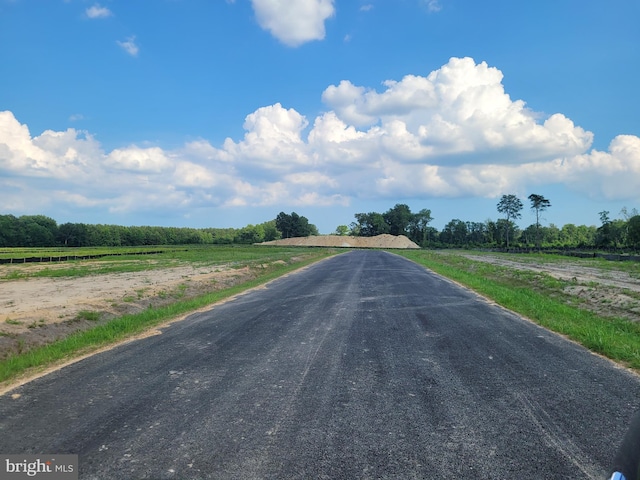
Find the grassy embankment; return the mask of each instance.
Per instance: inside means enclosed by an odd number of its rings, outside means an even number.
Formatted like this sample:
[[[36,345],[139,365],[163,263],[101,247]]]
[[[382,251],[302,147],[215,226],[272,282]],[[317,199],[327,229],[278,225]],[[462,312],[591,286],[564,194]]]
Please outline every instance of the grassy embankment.
[[[27,371],[35,372],[49,365],[82,355],[138,334],[166,321],[207,306],[267,282],[285,274],[337,253],[334,249],[317,249],[303,250],[292,248],[257,246],[209,246],[181,248],[165,247],[152,247],[147,250],[165,250],[159,255],[104,257],[98,262],[67,262],[52,264],[39,264],[44,268],[30,271],[11,265],[0,265],[0,281],[33,277],[78,277],[111,273],[159,269],[188,264],[193,266],[224,265],[239,269],[249,267],[254,273],[253,278],[243,283],[188,299],[177,299],[169,305],[147,309],[140,313],[125,315],[93,328],[75,333],[63,339],[10,357],[0,362],[0,382],[10,380]],[[103,253],[117,249],[97,249]],[[6,249],[1,253],[9,254]]]
[[[543,273],[523,271],[468,259],[458,253],[423,251],[401,251],[400,254],[493,300],[500,305],[518,313],[549,329],[564,335],[589,349],[640,372],[640,325],[624,318],[604,317],[580,307],[580,301],[563,293],[564,288],[572,282],[557,279]],[[567,257],[554,258],[550,256],[531,255],[527,257],[517,257],[518,261],[567,262]],[[603,269],[612,268],[612,261],[608,265],[594,260],[593,265]],[[638,270],[638,265],[620,264],[618,268]]]

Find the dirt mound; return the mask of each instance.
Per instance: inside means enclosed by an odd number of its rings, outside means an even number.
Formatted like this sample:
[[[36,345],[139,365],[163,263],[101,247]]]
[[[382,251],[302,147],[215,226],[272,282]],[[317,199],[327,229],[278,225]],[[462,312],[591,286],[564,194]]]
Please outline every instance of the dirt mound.
[[[397,236],[387,234],[383,234],[372,237],[359,237],[349,236],[327,235],[290,238],[260,243],[257,245],[271,245],[294,246],[317,247],[368,248],[401,249],[418,249],[420,247],[403,235]]]

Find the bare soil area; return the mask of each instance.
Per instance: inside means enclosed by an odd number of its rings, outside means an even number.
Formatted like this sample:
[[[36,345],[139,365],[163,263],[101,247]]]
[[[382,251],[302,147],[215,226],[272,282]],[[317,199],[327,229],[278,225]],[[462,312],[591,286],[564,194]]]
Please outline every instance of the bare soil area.
[[[384,234],[372,237],[360,237],[350,236],[328,235],[290,238],[261,243],[261,245],[303,246],[304,247],[326,247],[349,248],[372,248],[395,249],[419,249],[420,247],[404,235],[396,236],[387,234]]]
[[[520,261],[515,257],[511,259],[507,259],[501,256],[465,254],[465,257],[475,261],[485,262],[515,270],[535,272],[545,274],[562,281],[567,282],[563,288],[562,293],[570,298],[582,308],[595,312],[604,317],[610,317],[614,316],[626,318],[635,321],[640,321],[640,277],[636,274],[623,270],[619,263],[611,262],[606,269],[595,266],[586,265],[582,262],[569,259],[560,263]]]
[[[47,343],[128,313],[134,313],[150,307],[155,307],[241,283],[256,276],[249,267],[235,269],[225,266],[210,266],[201,267],[181,266],[137,272],[91,275],[82,277],[42,278],[29,278],[0,282],[0,358],[6,357],[9,353],[23,351],[33,346]],[[38,269],[43,267],[34,265],[22,268]]]

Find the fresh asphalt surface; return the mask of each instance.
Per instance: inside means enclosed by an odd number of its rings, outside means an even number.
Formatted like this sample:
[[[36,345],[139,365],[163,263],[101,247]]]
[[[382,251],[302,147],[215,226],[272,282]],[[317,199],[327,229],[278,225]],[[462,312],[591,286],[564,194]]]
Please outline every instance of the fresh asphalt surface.
[[[136,341],[86,359],[20,387],[0,397],[0,453],[32,453],[79,454],[81,479],[254,479],[380,479],[603,479],[640,396],[638,377],[394,254],[376,251],[352,251],[324,261],[163,329],[163,334]]]

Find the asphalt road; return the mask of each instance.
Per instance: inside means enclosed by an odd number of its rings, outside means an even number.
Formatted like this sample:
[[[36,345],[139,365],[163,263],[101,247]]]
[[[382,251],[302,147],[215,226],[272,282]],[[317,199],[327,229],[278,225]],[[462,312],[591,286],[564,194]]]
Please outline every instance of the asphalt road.
[[[640,383],[637,377],[398,256],[379,251],[353,251],[322,262],[164,329],[163,333],[101,353],[36,380],[0,397],[0,453],[79,453],[81,479],[260,479],[382,479],[604,479],[629,418],[638,406]]]

